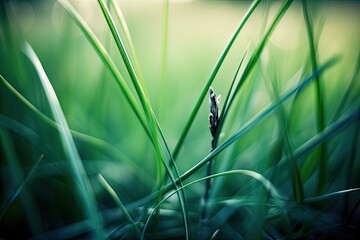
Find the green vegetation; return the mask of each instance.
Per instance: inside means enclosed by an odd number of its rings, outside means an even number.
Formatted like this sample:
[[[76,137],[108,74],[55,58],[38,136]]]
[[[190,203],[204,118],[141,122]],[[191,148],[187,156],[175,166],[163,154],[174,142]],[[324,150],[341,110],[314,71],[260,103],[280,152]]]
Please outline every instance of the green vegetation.
[[[1,183],[0,214],[0,239],[7,239],[296,239],[300,238],[353,239],[360,234],[360,154],[358,149],[360,134],[360,32],[358,28],[360,4],[354,2],[266,1],[256,0],[251,3],[232,1],[195,1],[191,2],[153,1],[146,2],[105,0],[91,1],[9,1],[0,1],[0,172]],[[213,108],[209,127],[209,90],[211,85],[216,93],[212,99]],[[222,94],[220,103],[216,96]]]

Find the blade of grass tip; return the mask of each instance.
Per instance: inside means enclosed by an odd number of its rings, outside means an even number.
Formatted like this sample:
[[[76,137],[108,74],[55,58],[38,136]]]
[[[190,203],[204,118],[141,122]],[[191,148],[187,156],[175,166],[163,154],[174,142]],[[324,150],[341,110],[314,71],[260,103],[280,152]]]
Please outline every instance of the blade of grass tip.
[[[37,72],[53,114],[56,122],[61,126],[59,133],[65,155],[70,165],[70,169],[73,175],[74,184],[78,191],[77,191],[82,202],[83,210],[86,216],[91,222],[95,236],[99,239],[103,239],[105,237],[104,233],[102,220],[98,211],[94,194],[91,188],[89,180],[87,177],[86,172],[77,150],[61,107],[54,90],[42,66],[40,61],[30,45],[27,42],[24,47],[24,51],[34,66]]]
[[[138,165],[117,148],[111,144],[102,139],[97,138],[71,129],[70,130],[73,137],[86,143],[94,147],[107,154],[112,158],[120,160],[125,162],[133,168],[134,172],[139,172],[138,176],[142,178],[144,183],[148,184],[150,186],[153,181],[151,176],[141,167]],[[61,130],[61,126],[48,117],[32,104],[20,93],[0,74],[0,79],[2,84],[22,103],[31,111],[44,122],[50,126],[58,130]]]
[[[180,137],[174,149],[173,154],[175,161],[177,157],[185,139],[192,125],[197,114],[204,99],[207,94],[210,87],[216,76],[230,49],[234,43],[237,37],[247,21],[250,17],[260,2],[262,0],[255,0],[251,5],[246,13],[240,22],[238,27],[229,41],[224,50],[220,56],[205,85],[186,123],[184,128],[181,133]]]
[[[286,199],[280,195],[280,194],[272,183],[267,178],[260,174],[254,171],[248,170],[229,170],[231,171],[227,171],[210,175],[196,180],[186,184],[180,188],[175,190],[174,191],[170,193],[155,206],[150,213],[145,223],[144,228],[142,232],[142,239],[144,239],[144,234],[148,225],[153,214],[162,204],[179,191],[180,191],[194,184],[214,178],[235,175],[243,175],[252,178],[262,184],[264,187],[276,201],[277,203],[281,203]]]
[[[135,99],[118,69],[108,53],[104,47],[94,33],[71,4],[66,0],[57,0],[63,7],[65,9],[88,40],[88,41],[92,46],[104,64],[110,72],[123,93],[125,97],[145,131],[149,137],[151,141],[153,140],[150,131],[145,123],[144,118],[140,111],[140,109]]]
[[[113,189],[105,179],[99,172],[97,176],[99,181],[106,190],[110,195],[114,201],[123,212],[124,213],[126,218],[129,222],[134,228],[139,238],[141,237],[141,232],[137,225],[129,213],[127,209],[119,197]]]
[[[221,115],[223,119],[221,122],[225,120],[230,108],[233,103],[236,96],[239,92],[242,87],[249,76],[252,70],[260,56],[260,55],[273,31],[287,10],[290,6],[292,2],[292,0],[288,0],[286,1],[285,1],[280,9],[276,15],[271,25],[266,33],[263,38],[261,42],[255,51],[252,55],[248,63],[245,68],[243,73],[236,87],[230,100],[229,101],[228,107],[225,109],[223,108]],[[219,131],[221,131],[221,129],[222,125],[221,124]]]
[[[236,141],[242,136],[250,130],[257,124],[266,118],[276,109],[287,100],[295,94],[303,89],[311,83],[316,75],[321,73],[327,69],[334,64],[337,60],[337,58],[333,58],[321,66],[318,71],[309,76],[293,88],[289,90],[276,102],[265,108],[257,114],[246,123],[237,131],[200,161],[194,166],[181,175],[180,179],[176,179],[177,182],[186,180],[187,178],[191,176],[216,156]],[[141,205],[148,201],[150,201],[154,198],[155,194],[152,194],[143,199],[141,199],[133,203],[134,206]],[[310,148],[300,149],[300,153],[294,151],[294,158],[300,157],[296,154],[304,154]],[[164,193],[167,192],[171,189],[172,185],[168,183],[162,190]],[[338,125],[334,126],[336,132],[338,126],[341,129],[342,124],[346,124],[344,122],[340,122]],[[325,137],[331,136],[334,132],[324,132]],[[350,116],[352,118],[343,120],[347,123],[352,120],[353,120],[354,116]],[[323,142],[322,138],[319,142]],[[315,142],[316,147],[316,143],[317,139]]]
[[[120,29],[124,35],[125,37],[125,41],[128,46],[130,55],[132,60],[133,60],[134,66],[139,78],[140,83],[146,95],[147,91],[146,84],[144,80],[143,74],[139,63],[135,49],[132,38],[125,19],[120,7],[119,6],[117,2],[113,0],[109,0],[110,6],[112,6],[114,10],[117,19],[120,24]]]
[[[302,0],[303,11],[307,32],[308,37],[310,52],[310,56],[312,67],[313,72],[317,71],[317,59],[315,46],[313,34],[313,30],[312,25],[307,6],[307,0]],[[316,76],[315,86],[316,92],[315,92],[317,120],[317,128],[318,132],[322,132],[325,128],[324,107],[324,102],[322,90],[320,82],[320,75]],[[325,187],[327,180],[327,173],[326,150],[326,145],[321,143],[319,150],[319,165],[318,184],[317,189],[318,193],[324,193]]]
[[[35,174],[40,163],[44,156],[43,153],[36,162],[27,176],[21,184],[8,200],[5,203],[1,208],[0,213],[0,222],[3,217],[5,213],[9,207],[19,195],[22,191],[25,186],[31,181]]]

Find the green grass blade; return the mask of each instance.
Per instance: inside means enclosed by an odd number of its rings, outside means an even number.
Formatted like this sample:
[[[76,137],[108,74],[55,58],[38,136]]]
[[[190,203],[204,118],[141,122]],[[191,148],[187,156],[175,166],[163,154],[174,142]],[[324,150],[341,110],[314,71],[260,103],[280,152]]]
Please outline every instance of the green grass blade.
[[[317,61],[316,50],[314,40],[312,24],[310,18],[306,0],[303,0],[302,2],[304,17],[306,25],[307,32],[309,44],[310,54],[311,63],[313,72],[317,71],[318,67]],[[315,82],[316,90],[315,94],[316,98],[317,128],[318,132],[322,132],[325,128],[324,107],[324,100],[322,94],[322,90],[320,82],[320,75],[318,75]],[[320,193],[324,192],[327,179],[327,168],[328,170],[326,159],[326,145],[322,143],[319,147],[319,170],[317,191]]]
[[[234,90],[234,85],[239,73],[239,71],[241,67],[247,51],[246,50],[242,57],[237,68],[231,83],[226,96],[222,109],[226,109],[228,105],[232,91]],[[223,124],[223,114],[220,114],[219,125],[218,130],[213,141],[214,141],[214,146],[217,146],[217,144],[221,131]]]
[[[131,216],[123,203],[116,193],[113,189],[101,174],[99,173],[97,176],[99,181],[106,190],[110,195],[114,201],[119,207],[123,212],[125,215],[125,216],[129,222],[134,228],[140,239],[141,233],[141,232],[137,225]]]
[[[21,186],[25,180],[24,172],[22,164],[23,159],[20,159],[16,150],[16,144],[13,137],[12,137],[7,129],[0,128],[0,144],[1,150],[5,160],[8,167],[8,174],[10,178],[5,180],[11,182],[16,186]],[[30,231],[32,235],[37,235],[43,231],[43,229],[41,221],[40,212],[33,196],[27,186],[20,191],[20,202],[21,214],[29,225],[28,226]],[[3,213],[5,214],[6,208]],[[4,206],[5,208],[8,206]]]
[[[360,188],[354,188],[352,189],[348,189],[334,192],[330,193],[315,197],[307,198],[303,201],[306,203],[315,203],[325,201],[331,198],[342,196],[342,195],[360,191]]]
[[[145,123],[145,120],[136,101],[118,69],[108,53],[104,47],[94,33],[71,4],[66,0],[57,0],[64,8],[72,18],[76,24],[88,40],[90,44],[91,44],[98,55],[110,72],[115,79],[118,85],[122,91],[126,99],[130,105],[136,116],[139,120],[142,126],[151,140],[152,140],[151,134],[149,129]]]
[[[39,159],[36,162],[27,176],[21,184],[8,200],[7,200],[1,208],[0,211],[0,220],[1,220],[8,208],[19,195],[22,191],[25,186],[30,182],[35,174],[40,163],[44,156],[45,155],[41,155]]]
[[[276,201],[276,202],[280,203],[284,201],[286,199],[285,198],[281,196],[275,187],[267,178],[260,174],[254,171],[248,170],[229,170],[231,171],[227,171],[207,176],[196,180],[186,184],[180,188],[170,193],[163,199],[158,203],[150,213],[146,221],[142,234],[142,239],[144,239],[144,234],[153,214],[162,204],[179,191],[192,185],[209,179],[234,175],[243,175],[252,178],[262,184],[264,187]]]
[[[279,134],[281,137],[279,141],[285,143],[285,150],[288,156],[288,161],[290,176],[292,184],[293,195],[295,200],[300,203],[303,202],[304,196],[303,183],[300,174],[299,169],[293,155],[293,148],[289,134],[288,116],[286,116],[284,107],[280,105],[276,111],[279,129]],[[272,85],[272,90],[275,100],[278,101],[280,97],[279,89],[278,84],[275,76],[273,81],[271,81]]]
[[[96,238],[101,239],[105,237],[103,230],[102,220],[99,214],[94,194],[92,190],[83,165],[70,132],[63,112],[60,105],[59,101],[53,88],[37,56],[29,44],[25,44],[24,51],[34,66],[41,82],[56,122],[60,125],[61,128],[59,132],[65,155],[69,162],[71,171],[73,175],[74,184],[78,189],[78,193],[82,203],[83,210],[87,218],[89,218],[92,224],[93,230]]]
[[[185,139],[191,127],[203,101],[208,92],[209,88],[214,80],[220,68],[237,37],[247,21],[250,17],[260,2],[262,0],[255,0],[250,7],[240,22],[238,27],[229,41],[224,50],[220,56],[205,85],[201,93],[199,98],[196,103],[186,123],[184,128],[181,133],[181,135],[174,149],[173,153],[174,159],[176,159],[182,146]]]
[[[110,14],[110,12],[104,1],[105,0],[98,0],[98,2],[100,6],[109,28],[112,34],[114,40],[123,60],[131,80],[136,91],[142,106],[149,121],[151,111],[150,110],[150,105],[143,89],[139,81],[138,73],[136,73],[136,72],[129,55],[125,48],[125,45],[116,27],[113,19]]]
[[[331,123],[335,120],[339,118],[343,111],[346,104],[350,96],[351,92],[355,89],[356,89],[356,84],[359,78],[360,68],[360,54],[359,52],[358,56],[354,71],[354,72],[350,81],[350,82],[346,88],[345,92],[336,107],[333,113],[329,119],[329,122],[327,123]]]
[[[125,37],[125,43],[127,44],[129,51],[129,55],[130,55],[134,65],[135,69],[136,72],[139,78],[139,81],[146,95],[147,90],[143,75],[140,66],[135,49],[132,38],[125,19],[121,10],[117,2],[118,1],[110,0],[110,5],[113,9],[117,19],[120,24],[120,29],[123,34]]]
[[[126,51],[124,42],[122,40],[113,20],[108,9],[103,0],[97,0],[100,6],[109,28],[112,34],[116,44],[124,62],[140,101],[148,121],[153,140],[154,146],[158,161],[158,175],[159,183],[163,181],[159,177],[163,176],[162,171],[159,165],[163,164],[171,179],[175,187],[176,187],[175,179],[167,162],[166,161],[158,142],[157,132],[158,130],[161,132],[161,136],[163,136],[161,129],[157,121],[148,99],[143,90],[139,81],[138,74],[135,70],[133,66],[132,62],[127,51]],[[182,209],[185,226],[186,236],[188,239],[188,227],[186,218],[187,214],[184,203],[183,195],[179,195],[179,198]],[[162,139],[166,145],[165,138]]]
[[[282,17],[290,6],[292,2],[292,0],[286,0],[276,15],[273,21],[268,30],[264,36],[261,42],[255,51],[252,55],[248,63],[245,68],[243,73],[236,87],[232,96],[226,109],[223,109],[222,114],[221,112],[222,119],[219,121],[224,122],[227,116],[236,96],[239,92],[245,82],[248,78],[251,72],[258,60],[268,40],[276,26],[279,22]],[[223,126],[223,122],[220,126],[220,127]]]
[[[295,150],[294,151],[294,158],[299,158],[311,152],[312,151],[321,144],[328,139],[338,133],[352,122],[358,119],[360,115],[360,110],[358,109],[359,110],[355,111],[339,120],[326,128],[323,132],[319,133],[314,137],[310,139],[305,143],[299,147]]]
[[[153,182],[153,178],[140,166],[133,161],[116,147],[102,139],[94,137],[84,133],[69,129],[71,133],[74,138],[92,146],[106,154],[111,158],[116,159],[127,164],[132,167],[133,171],[139,173],[138,175],[142,180],[147,185],[151,186]],[[55,122],[43,113],[31,103],[20,93],[7,81],[0,74],[0,78],[1,82],[16,98],[45,123],[54,128],[61,131],[61,126]]]

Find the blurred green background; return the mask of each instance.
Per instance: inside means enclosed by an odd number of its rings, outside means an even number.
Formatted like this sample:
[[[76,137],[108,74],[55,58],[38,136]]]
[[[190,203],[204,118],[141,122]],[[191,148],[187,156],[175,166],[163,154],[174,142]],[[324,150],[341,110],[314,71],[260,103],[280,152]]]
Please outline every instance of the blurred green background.
[[[109,232],[126,221],[96,176],[101,173],[126,205],[152,193],[157,185],[156,155],[149,139],[116,83],[90,44],[61,5],[55,1],[2,1],[0,16],[0,74],[19,92],[43,113],[53,119],[47,98],[32,64],[22,51],[25,41],[30,44],[39,58],[59,100],[70,128],[107,142],[94,145],[75,136],[75,142],[105,223],[104,229]],[[164,3],[160,1],[118,1],[129,28],[152,107],[172,151],[183,130],[185,124],[219,57],[252,2],[244,1],[169,1],[168,19],[164,20]],[[3,214],[0,219],[0,238],[10,239],[33,238],[88,238],[86,225],[69,167],[56,129],[43,121],[1,84],[0,90],[0,128],[1,132],[0,163],[1,181],[0,204]],[[360,195],[356,192],[313,205],[286,203],[287,217],[274,218],[260,206],[266,194],[258,189],[258,185],[245,177],[231,176],[214,182],[214,203],[213,216],[224,214],[225,222],[218,238],[242,237],[246,239],[269,238],[255,230],[260,229],[272,236],[287,238],[337,237],[350,239],[359,234],[360,213],[358,208]],[[358,111],[360,102],[359,62],[360,20],[360,4],[355,1],[310,1],[308,6],[311,11],[318,66],[336,55],[340,60],[321,75],[321,81],[325,123],[329,126],[347,114]],[[312,72],[308,39],[301,1],[294,1],[278,25],[266,45],[254,69],[238,95],[220,137],[220,143],[228,138],[267,105],[275,101],[274,85],[280,95]],[[213,172],[219,172],[232,169],[249,169],[266,176],[284,196],[292,198],[291,173],[281,160],[285,150],[281,143],[282,124],[275,113],[254,127],[217,157]],[[349,123],[346,128],[326,141],[327,171],[326,187],[321,194],[360,187],[360,166],[358,144],[360,123],[358,119]],[[282,2],[262,1],[248,20],[220,69],[212,86],[224,100],[240,59],[246,50],[245,62],[249,61],[251,55],[259,44]],[[286,102],[283,106],[293,149],[296,149],[317,134],[315,84],[311,84],[292,102]],[[209,154],[211,137],[208,127],[208,103],[205,99],[176,160],[179,173],[183,173]],[[113,41],[106,22],[96,1],[70,1],[105,46],[134,94],[135,92],[125,67]],[[302,177],[305,198],[318,196],[316,150],[296,160]],[[148,238],[183,238],[181,219],[170,216],[151,228],[159,234]],[[200,202],[203,192],[203,184],[196,184],[186,189],[191,225],[197,226]],[[229,213],[222,206],[231,199],[239,200],[237,208]],[[179,211],[178,201],[173,199],[163,208]],[[203,168],[191,176],[190,181],[205,176]],[[40,158],[40,162],[30,179],[26,180]],[[242,206],[240,199],[249,202]],[[265,225],[270,221],[271,228]]]

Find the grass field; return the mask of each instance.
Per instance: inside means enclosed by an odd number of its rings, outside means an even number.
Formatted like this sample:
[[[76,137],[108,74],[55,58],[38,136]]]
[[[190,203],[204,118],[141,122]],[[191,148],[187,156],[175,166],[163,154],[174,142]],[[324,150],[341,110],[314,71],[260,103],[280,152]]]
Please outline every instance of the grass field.
[[[360,155],[359,150],[360,124],[360,27],[360,3],[347,1],[181,1],[117,1],[113,0],[83,1],[62,0],[42,1],[8,1],[0,1],[0,180],[0,239],[336,239],[356,239],[360,234]],[[209,110],[210,86],[221,99],[213,101]]]

